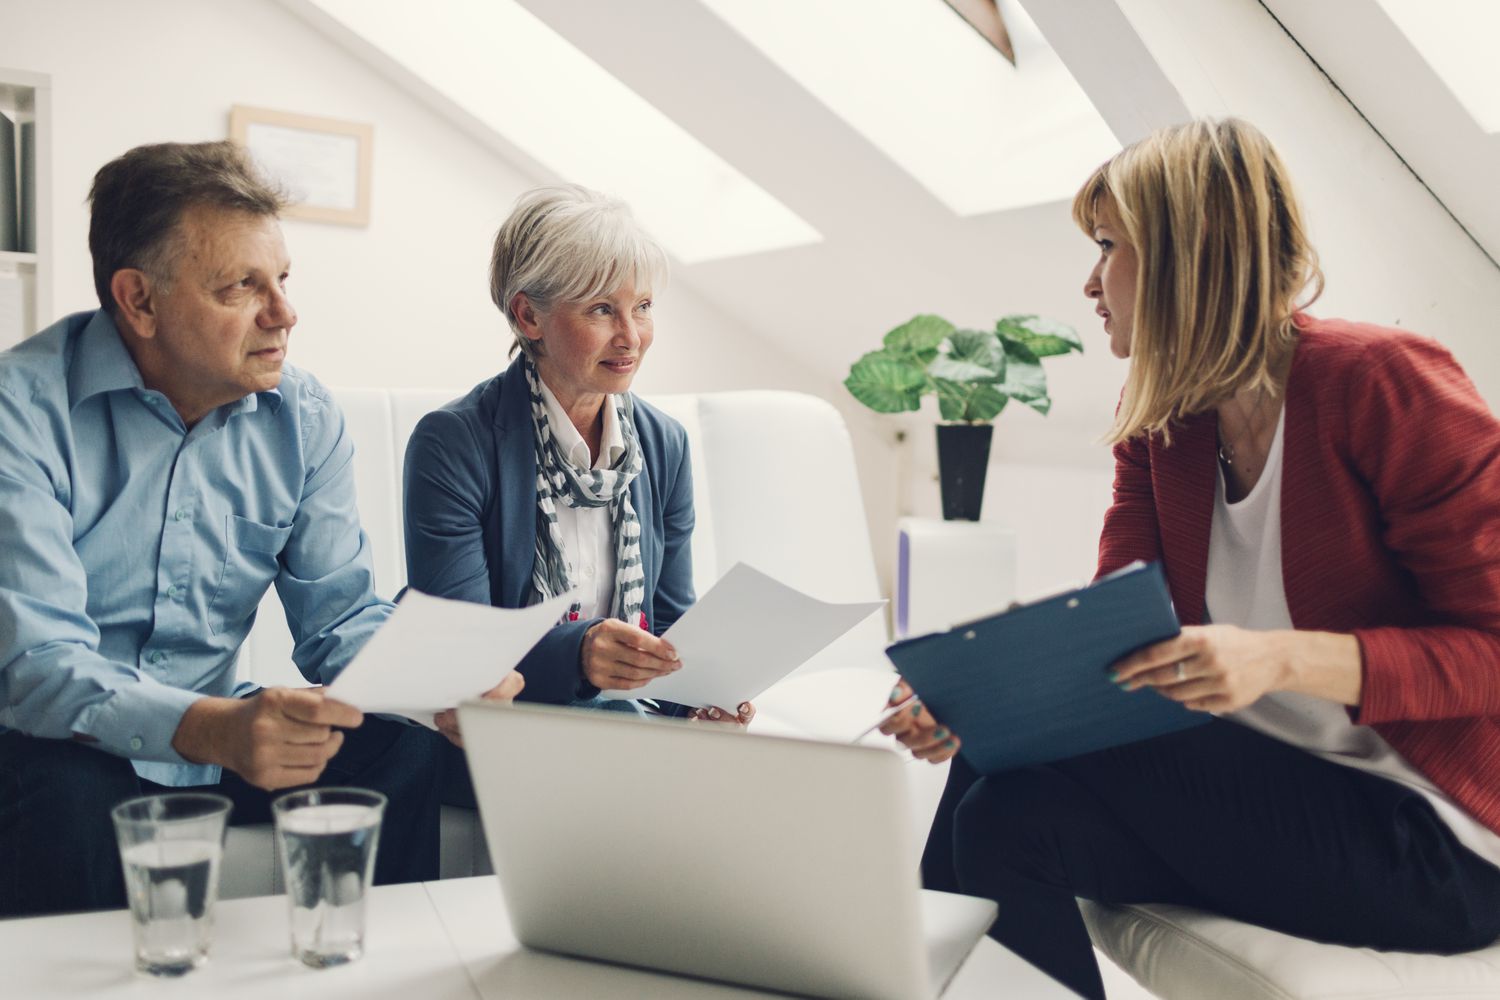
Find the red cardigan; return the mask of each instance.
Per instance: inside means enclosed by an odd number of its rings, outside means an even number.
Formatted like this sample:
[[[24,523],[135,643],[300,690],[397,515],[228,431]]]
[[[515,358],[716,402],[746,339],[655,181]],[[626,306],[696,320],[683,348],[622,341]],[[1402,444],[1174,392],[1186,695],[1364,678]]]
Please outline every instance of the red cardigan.
[[[1363,655],[1362,703],[1350,713],[1355,722],[1370,725],[1405,758],[1489,828],[1500,833],[1500,426],[1452,356],[1436,342],[1395,329],[1304,316],[1286,390],[1282,492],[1282,573],[1287,602],[1295,628],[1355,634]],[[1216,474],[1217,418],[1212,411],[1190,418],[1173,431],[1171,447],[1141,436],[1116,446],[1114,494],[1101,537],[1099,573],[1108,573],[1135,559],[1162,560],[1179,618],[1185,625],[1202,623]]]

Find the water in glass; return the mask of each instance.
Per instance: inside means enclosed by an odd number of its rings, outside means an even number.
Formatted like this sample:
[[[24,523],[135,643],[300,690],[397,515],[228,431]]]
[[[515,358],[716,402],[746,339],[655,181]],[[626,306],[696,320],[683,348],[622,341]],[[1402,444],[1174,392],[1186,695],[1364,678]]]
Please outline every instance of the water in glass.
[[[216,841],[173,840],[142,843],[123,850],[122,857],[127,892],[137,943],[137,967],[155,975],[180,975],[203,963],[212,937],[212,909],[217,893],[220,846]]]
[[[298,806],[281,813],[279,820],[291,913],[292,952],[307,965],[318,967],[341,964],[358,958],[364,949],[365,900],[372,873],[382,810],[365,804],[330,803]]]

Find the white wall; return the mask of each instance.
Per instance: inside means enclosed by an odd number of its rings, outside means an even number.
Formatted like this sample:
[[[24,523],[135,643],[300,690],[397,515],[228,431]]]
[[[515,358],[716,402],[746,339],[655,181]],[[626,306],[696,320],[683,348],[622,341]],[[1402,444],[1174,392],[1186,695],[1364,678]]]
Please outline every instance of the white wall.
[[[294,262],[292,288],[301,319],[293,340],[292,359],[334,384],[468,386],[501,366],[509,335],[488,297],[486,271],[491,237],[516,195],[536,182],[475,143],[270,0],[226,4],[176,0],[5,0],[0,64],[52,74],[54,93],[55,313],[87,308],[95,302],[86,244],[88,186],[97,167],[134,145],[154,140],[194,141],[225,137],[230,105],[239,103],[375,123],[373,211],[368,229],[287,220],[283,225]],[[662,296],[658,345],[641,379],[646,391],[759,387],[827,388],[686,288],[672,287]]]
[[[224,3],[193,0],[6,0],[0,12],[0,65],[50,74],[53,86],[54,317],[96,305],[87,246],[87,191],[98,167],[136,144],[158,141],[197,141],[226,137],[230,105],[242,104],[374,123],[373,209],[368,229],[287,220],[282,224],[293,260],[292,297],[301,317],[292,339],[291,360],[335,386],[469,387],[504,366],[510,334],[488,298],[487,270],[490,240],[517,193],[547,179],[528,175],[443,119],[273,0]],[[805,390],[838,401],[851,415],[857,456],[872,504],[872,532],[883,541],[894,530],[894,495],[884,439],[848,402],[834,379],[818,375],[705,299],[679,277],[659,297],[656,344],[636,386],[643,394],[752,388]]]

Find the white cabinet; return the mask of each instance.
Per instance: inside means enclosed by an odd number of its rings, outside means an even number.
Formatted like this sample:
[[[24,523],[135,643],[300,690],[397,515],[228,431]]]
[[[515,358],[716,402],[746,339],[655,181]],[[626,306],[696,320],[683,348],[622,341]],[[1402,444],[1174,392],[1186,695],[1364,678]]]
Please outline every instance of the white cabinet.
[[[51,314],[51,288],[50,113],[51,95],[50,80],[46,75],[0,67],[0,350],[9,347],[35,332],[40,321]]]
[[[1014,532],[989,522],[906,517],[899,520],[895,620],[895,636],[902,638],[939,630],[1003,610],[1016,598],[1017,542]]]

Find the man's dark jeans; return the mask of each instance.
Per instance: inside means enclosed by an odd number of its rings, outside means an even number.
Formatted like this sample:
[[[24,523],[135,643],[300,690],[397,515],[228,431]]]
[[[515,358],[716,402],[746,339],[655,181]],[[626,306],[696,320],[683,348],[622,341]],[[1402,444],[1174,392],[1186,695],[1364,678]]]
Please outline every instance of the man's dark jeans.
[[[125,905],[123,878],[110,813],[114,805],[138,795],[190,790],[167,788],[139,778],[127,760],[74,741],[28,737],[16,731],[0,732],[0,918],[118,907]],[[315,784],[319,786],[346,785],[375,790],[388,796],[374,873],[377,884],[429,880],[438,877],[439,768],[441,736],[427,729],[368,716],[360,727],[346,731],[344,744]],[[230,822],[235,825],[269,822],[272,793],[256,788],[226,769],[218,785],[191,788],[226,795],[234,804]]]

